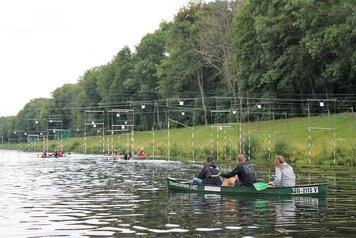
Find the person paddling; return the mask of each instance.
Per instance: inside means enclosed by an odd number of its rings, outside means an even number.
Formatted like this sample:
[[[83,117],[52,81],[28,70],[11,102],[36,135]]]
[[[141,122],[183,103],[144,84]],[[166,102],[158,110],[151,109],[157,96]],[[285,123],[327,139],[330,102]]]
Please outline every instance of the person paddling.
[[[137,155],[139,157],[144,157],[145,155],[144,149],[142,147],[140,151]]]
[[[125,149],[123,159],[126,160],[132,159],[131,158],[131,151],[130,153],[126,150]]]
[[[197,177],[193,179],[192,183],[195,184],[214,185],[221,185],[222,182],[221,181],[220,177],[218,176],[219,172],[219,170],[218,166],[214,163],[214,159],[212,155],[208,155],[210,156],[207,156],[206,161],[204,164],[204,166],[201,171]]]
[[[253,187],[253,185],[256,181],[256,176],[253,165],[249,162],[248,162],[243,154],[239,154],[236,159],[236,166],[231,172],[227,173],[220,173],[219,175],[224,178],[223,186],[242,186]]]
[[[268,183],[269,187],[294,187],[295,185],[295,181],[296,177],[293,169],[290,165],[286,163],[285,158],[281,155],[277,155],[275,161],[275,180],[273,181]]]
[[[41,156],[43,158],[48,158],[48,152],[46,149]]]

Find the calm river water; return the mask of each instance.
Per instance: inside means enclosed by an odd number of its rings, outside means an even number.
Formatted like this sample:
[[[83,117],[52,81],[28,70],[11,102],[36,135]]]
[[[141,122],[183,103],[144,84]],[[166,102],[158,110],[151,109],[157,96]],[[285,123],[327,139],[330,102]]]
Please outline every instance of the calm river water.
[[[110,158],[91,157],[80,155],[73,155],[69,158],[51,159],[34,158],[34,154],[4,151],[0,151],[0,237],[178,237],[355,237],[356,231],[356,189],[355,167],[296,167],[297,183],[310,182],[329,182],[329,192],[326,199],[302,197],[283,199],[238,198],[215,195],[204,195],[184,193],[172,193],[167,190],[165,177],[193,178],[200,170],[200,165],[196,164],[153,160],[139,161],[116,161]],[[271,175],[270,166],[255,164],[260,179],[267,180]],[[233,165],[219,165],[225,172]]]

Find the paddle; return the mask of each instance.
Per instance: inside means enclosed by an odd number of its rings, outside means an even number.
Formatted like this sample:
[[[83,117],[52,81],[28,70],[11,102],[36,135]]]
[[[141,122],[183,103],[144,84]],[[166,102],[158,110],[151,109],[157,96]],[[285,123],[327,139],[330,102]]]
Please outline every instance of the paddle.
[[[256,190],[258,191],[265,190],[268,186],[268,184],[263,182],[258,182],[253,184]]]

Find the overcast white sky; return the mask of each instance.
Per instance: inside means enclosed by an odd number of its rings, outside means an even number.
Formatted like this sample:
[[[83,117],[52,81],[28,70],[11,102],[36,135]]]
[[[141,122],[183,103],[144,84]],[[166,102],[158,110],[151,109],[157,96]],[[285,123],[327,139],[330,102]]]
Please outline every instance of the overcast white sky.
[[[66,83],[76,83],[81,75],[88,69],[108,63],[124,46],[135,47],[144,35],[158,29],[160,23],[164,20],[171,21],[180,8],[186,5],[190,0],[0,0],[0,75],[1,79],[0,94],[0,116],[16,115],[22,109],[24,105],[32,99],[40,97],[49,97],[52,91]]]

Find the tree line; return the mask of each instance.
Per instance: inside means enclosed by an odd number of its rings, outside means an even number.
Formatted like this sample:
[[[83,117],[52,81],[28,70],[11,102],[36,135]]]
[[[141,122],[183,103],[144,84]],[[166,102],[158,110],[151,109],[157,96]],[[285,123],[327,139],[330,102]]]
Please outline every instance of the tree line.
[[[217,0],[212,2],[192,1],[177,12],[173,20],[162,22],[157,30],[144,36],[134,50],[124,46],[107,64],[88,69],[75,84],[66,84],[54,90],[51,98],[36,98],[27,103],[21,111],[15,116],[2,117],[0,134],[5,140],[12,137],[14,132],[36,132],[48,129],[48,119],[57,119],[61,120],[61,128],[72,129],[83,128],[86,115],[85,110],[100,110],[107,111],[113,108],[136,108],[139,112],[135,118],[136,130],[148,130],[163,126],[168,114],[180,110],[172,106],[174,100],[185,100],[185,107],[194,110],[194,117],[180,115],[183,124],[208,124],[217,119],[212,116],[212,109],[220,108],[238,108],[242,112],[248,105],[248,98],[291,100],[288,106],[277,105],[281,111],[291,113],[298,116],[306,115],[304,101],[308,98],[340,98],[354,100],[356,85],[356,2],[352,0]],[[147,104],[147,111],[140,110],[140,104]]]

